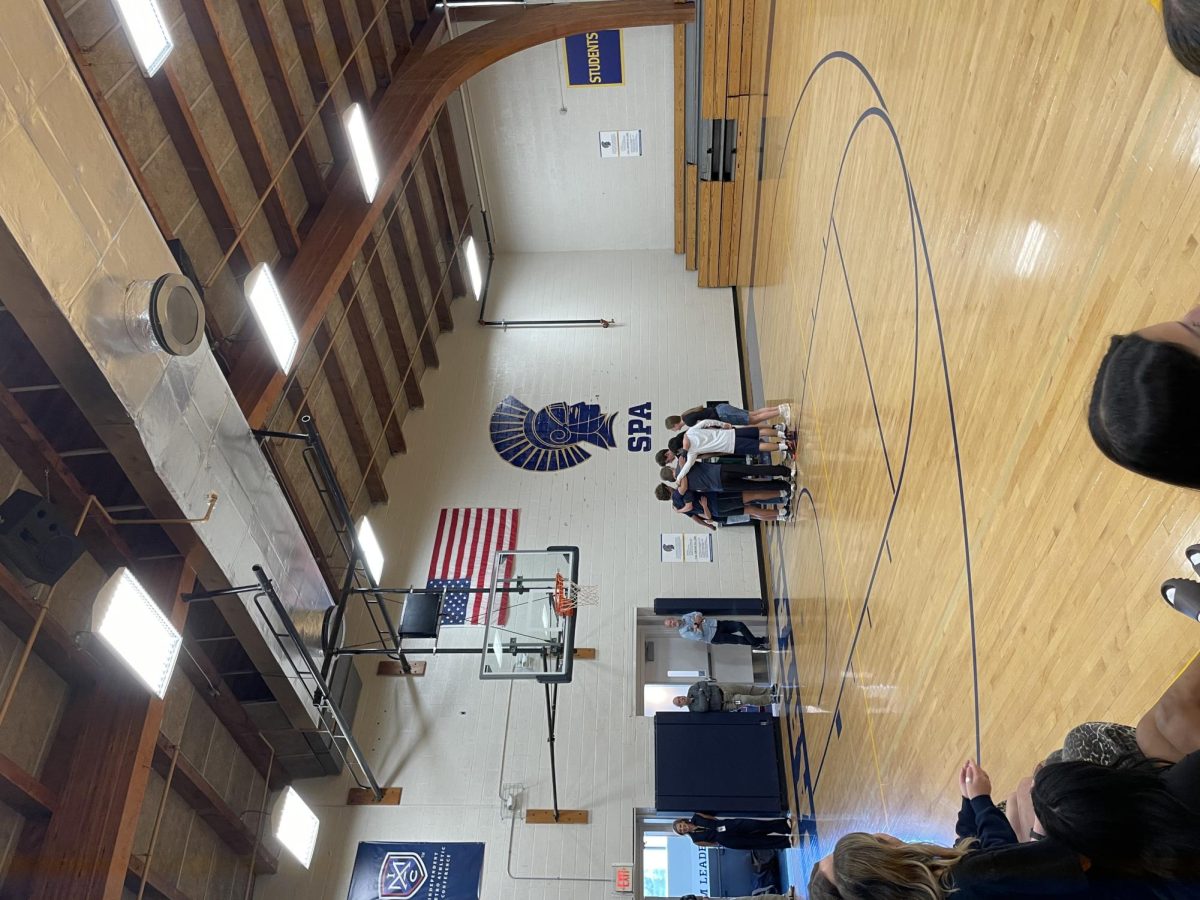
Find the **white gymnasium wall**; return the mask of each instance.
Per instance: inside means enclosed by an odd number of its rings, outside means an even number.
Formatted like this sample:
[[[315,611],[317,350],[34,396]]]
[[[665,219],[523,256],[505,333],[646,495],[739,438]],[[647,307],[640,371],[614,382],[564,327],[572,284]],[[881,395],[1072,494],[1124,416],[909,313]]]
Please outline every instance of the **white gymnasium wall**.
[[[604,883],[516,880],[508,876],[509,826],[500,815],[499,780],[527,784],[526,805],[550,807],[543,696],[539,685],[479,681],[477,656],[432,656],[427,677],[409,680],[378,678],[364,665],[364,689],[355,727],[383,781],[403,787],[403,802],[396,808],[345,808],[345,778],[300,783],[302,793],[320,806],[323,830],[310,874],[284,859],[279,874],[262,879],[257,895],[268,900],[345,897],[357,843],[372,840],[485,841],[483,898],[494,900],[582,900],[609,897],[610,864],[633,860],[632,809],[653,804],[652,720],[634,715],[634,609],[659,596],[755,596],[759,590],[753,530],[729,529],[716,533],[716,565],[659,563],[659,532],[697,529],[651,495],[657,473],[650,454],[626,450],[627,407],[651,401],[655,448],[665,443],[664,415],[707,399],[740,397],[730,292],[700,289],[671,251],[518,255],[497,257],[492,279],[488,318],[605,317],[619,322],[610,329],[490,330],[475,325],[478,307],[461,300],[454,309],[457,328],[438,342],[443,365],[423,380],[427,409],[406,419],[407,454],[391,462],[386,474],[391,506],[371,514],[387,555],[385,583],[423,584],[433,546],[438,511],[445,506],[514,506],[521,510],[519,547],[576,544],[581,547],[581,581],[600,584],[604,603],[580,613],[577,644],[598,649],[598,660],[576,662],[574,682],[560,689],[558,743],[561,807],[590,810],[588,826],[528,826],[518,821],[513,831],[511,869],[515,875],[600,878]],[[489,442],[488,422],[495,405],[511,392],[535,409],[552,401],[597,401],[605,412],[619,411],[614,429],[619,444],[562,473],[527,473],[500,459]],[[442,642],[479,646],[482,628],[447,628]],[[685,367],[664,345],[667,332],[693,363]]]
[[[585,251],[623,249],[665,249],[673,247],[673,39],[671,26],[626,29],[622,33],[626,82],[622,86],[567,87],[562,40],[540,45],[495,63],[468,83],[497,252]],[[642,129],[642,158],[600,159],[598,131]]]

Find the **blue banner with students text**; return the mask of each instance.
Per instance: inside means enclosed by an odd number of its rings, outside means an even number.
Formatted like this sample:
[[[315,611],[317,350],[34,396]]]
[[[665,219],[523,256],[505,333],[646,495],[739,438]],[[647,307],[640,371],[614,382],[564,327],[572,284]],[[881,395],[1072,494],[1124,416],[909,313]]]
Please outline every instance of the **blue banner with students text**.
[[[621,34],[620,30],[603,30],[568,36],[564,41],[568,75],[568,85],[573,86],[623,85],[623,67]]]
[[[391,843],[359,842],[347,900],[479,900],[484,843]]]

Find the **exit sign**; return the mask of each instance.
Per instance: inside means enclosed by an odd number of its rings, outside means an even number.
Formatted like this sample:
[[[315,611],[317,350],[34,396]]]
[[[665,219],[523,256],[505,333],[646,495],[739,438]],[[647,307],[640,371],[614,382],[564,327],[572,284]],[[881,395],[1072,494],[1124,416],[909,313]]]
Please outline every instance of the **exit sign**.
[[[613,865],[614,872],[613,875],[614,891],[618,893],[633,893],[633,865]]]

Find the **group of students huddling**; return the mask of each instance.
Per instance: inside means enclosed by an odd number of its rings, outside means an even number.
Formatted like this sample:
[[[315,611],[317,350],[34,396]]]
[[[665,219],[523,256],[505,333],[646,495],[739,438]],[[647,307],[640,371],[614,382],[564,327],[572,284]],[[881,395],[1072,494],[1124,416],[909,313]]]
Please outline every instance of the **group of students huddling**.
[[[670,501],[677,511],[708,528],[787,519],[796,476],[794,432],[789,431],[791,411],[787,403],[749,411],[723,402],[694,408],[666,418],[666,428],[676,434],[655,456],[661,482],[654,491],[660,501]],[[766,462],[772,453],[780,453],[781,465]]]

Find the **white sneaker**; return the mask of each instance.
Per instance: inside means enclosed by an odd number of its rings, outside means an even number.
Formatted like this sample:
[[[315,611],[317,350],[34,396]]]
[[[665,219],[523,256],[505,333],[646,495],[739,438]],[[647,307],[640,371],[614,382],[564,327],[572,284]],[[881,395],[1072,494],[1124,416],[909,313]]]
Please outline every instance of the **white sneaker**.
[[[786,426],[789,430],[791,426],[791,418],[792,412],[790,404],[786,403],[778,404],[780,414],[784,420]]]

